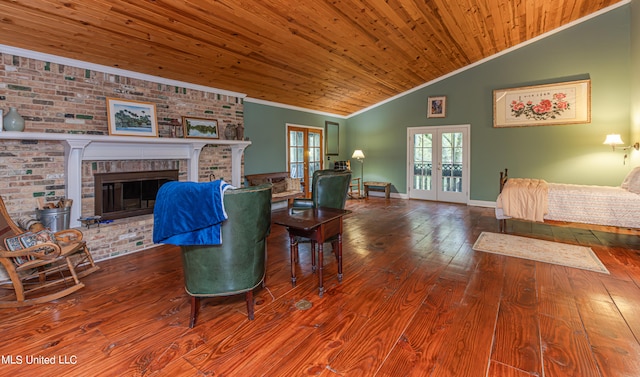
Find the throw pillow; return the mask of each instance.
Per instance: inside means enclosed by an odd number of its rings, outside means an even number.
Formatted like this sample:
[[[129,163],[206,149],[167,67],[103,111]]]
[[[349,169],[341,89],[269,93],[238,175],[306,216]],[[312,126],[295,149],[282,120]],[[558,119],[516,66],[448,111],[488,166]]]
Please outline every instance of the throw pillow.
[[[5,246],[7,250],[12,251],[22,250],[24,247],[21,242],[21,237],[28,237],[34,233],[28,232],[17,236],[11,237],[5,239]],[[20,257],[13,257],[13,261],[16,265],[20,265],[33,259],[26,256]]]
[[[301,191],[300,179],[298,178],[286,178],[285,183],[286,181],[286,191]]]
[[[280,193],[286,191],[286,181],[283,180],[278,182],[273,182],[272,187],[272,193],[275,194]]]
[[[26,232],[16,236],[7,238],[5,240],[5,245],[8,251],[15,251],[41,244],[50,242],[51,243],[57,243],[54,233],[47,229],[34,233]],[[12,259],[16,265],[20,265],[30,260],[34,260],[34,257],[25,257],[16,257]]]

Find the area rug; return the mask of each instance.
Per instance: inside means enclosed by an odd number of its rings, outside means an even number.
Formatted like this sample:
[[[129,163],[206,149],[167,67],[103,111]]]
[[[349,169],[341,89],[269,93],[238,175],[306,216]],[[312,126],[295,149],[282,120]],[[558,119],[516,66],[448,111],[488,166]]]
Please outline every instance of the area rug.
[[[566,244],[550,241],[534,239],[525,237],[487,232],[482,232],[473,246],[474,250],[543,262],[608,274],[609,272],[592,250],[588,247]]]

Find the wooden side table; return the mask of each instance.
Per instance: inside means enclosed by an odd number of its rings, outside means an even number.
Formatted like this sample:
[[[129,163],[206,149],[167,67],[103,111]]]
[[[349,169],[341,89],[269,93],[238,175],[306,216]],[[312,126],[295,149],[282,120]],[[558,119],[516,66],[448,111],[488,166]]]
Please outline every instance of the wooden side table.
[[[381,191],[384,190],[386,199],[390,199],[390,189],[391,183],[389,182],[379,182],[367,181],[369,182],[364,182],[364,189],[365,197],[368,197],[369,193],[369,190],[377,191]]]
[[[342,225],[343,221],[342,217],[351,212],[347,210],[328,208],[316,208],[294,213],[287,211],[277,211],[272,214],[272,222],[286,227],[290,238],[291,280],[293,288],[296,286],[296,258],[298,254],[298,245],[297,236],[311,239],[312,267],[315,265],[315,247],[317,244],[318,254],[318,269],[317,267],[319,296],[322,297],[324,292],[323,277],[323,245],[325,241],[334,236],[337,236],[337,250],[334,250],[338,263],[338,281],[342,282],[342,233],[343,229]]]

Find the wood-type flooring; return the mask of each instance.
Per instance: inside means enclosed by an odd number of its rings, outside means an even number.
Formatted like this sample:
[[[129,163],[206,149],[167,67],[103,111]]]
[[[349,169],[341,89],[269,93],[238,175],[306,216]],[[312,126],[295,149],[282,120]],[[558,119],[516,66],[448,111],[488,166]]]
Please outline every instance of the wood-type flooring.
[[[325,246],[325,297],[318,297],[316,276],[311,272],[309,244],[301,244],[297,288],[291,288],[288,238],[284,228],[274,224],[268,240],[267,287],[255,290],[256,306],[255,321],[247,320],[244,295],[228,298],[204,299],[196,327],[188,328],[189,300],[183,288],[180,251],[174,246],[163,246],[100,262],[101,270],[83,279],[87,287],[58,301],[34,307],[0,310],[0,375],[7,376],[349,376],[554,377],[571,376],[587,377],[640,376],[640,240],[638,231],[609,228],[508,222],[509,233],[590,246],[610,271],[610,275],[474,251],[471,246],[482,231],[498,231],[492,209],[434,202],[373,197],[365,200],[349,200],[346,207],[354,212],[344,218],[344,281],[336,282],[336,260]]]

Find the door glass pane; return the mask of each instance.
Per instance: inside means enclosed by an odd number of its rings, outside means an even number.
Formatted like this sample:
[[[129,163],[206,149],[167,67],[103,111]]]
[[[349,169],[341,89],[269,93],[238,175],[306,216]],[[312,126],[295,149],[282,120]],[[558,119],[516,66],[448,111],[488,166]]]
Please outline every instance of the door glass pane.
[[[463,147],[462,132],[455,132],[453,133],[442,133],[441,142],[442,147],[441,152],[442,180],[442,191],[449,192],[462,192],[462,165]]]
[[[432,188],[432,148],[433,148],[432,141],[432,134],[414,134],[414,162],[414,172],[413,189],[422,190],[431,190]]]
[[[309,130],[308,137],[309,165],[309,182],[311,182],[314,171],[319,170],[321,163],[321,153],[320,144],[321,135],[318,133]]]
[[[303,178],[304,176],[304,133],[299,131],[289,131],[290,148],[290,153],[289,170],[292,178]]]

